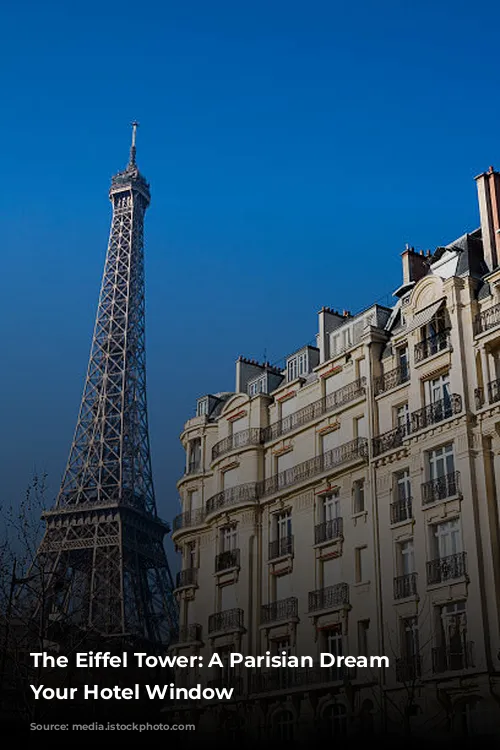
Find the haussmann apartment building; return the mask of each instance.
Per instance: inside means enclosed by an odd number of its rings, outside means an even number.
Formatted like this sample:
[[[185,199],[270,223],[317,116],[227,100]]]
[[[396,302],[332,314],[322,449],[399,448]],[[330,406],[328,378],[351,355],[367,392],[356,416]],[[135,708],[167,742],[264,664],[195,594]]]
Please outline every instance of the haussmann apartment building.
[[[178,654],[220,655],[226,665],[228,652],[287,654],[388,655],[389,669],[323,668],[249,670],[213,669],[208,680],[192,671],[179,676],[176,685],[199,683],[235,686],[235,700],[221,704],[176,705],[177,716],[206,728],[217,724],[262,737],[271,734],[286,740],[306,736],[311,726],[344,736],[364,728],[438,735],[492,733],[500,730],[500,174],[491,169],[477,177],[480,227],[430,254],[408,248],[402,255],[402,281],[391,308],[376,304],[356,315],[324,308],[319,311],[315,346],[303,346],[287,358],[284,370],[240,357],[236,363],[235,391],[203,395],[180,437],[186,452],[186,471],[178,483],[180,514],[174,519],[172,539],[183,557],[176,584],[181,626],[172,651]]]

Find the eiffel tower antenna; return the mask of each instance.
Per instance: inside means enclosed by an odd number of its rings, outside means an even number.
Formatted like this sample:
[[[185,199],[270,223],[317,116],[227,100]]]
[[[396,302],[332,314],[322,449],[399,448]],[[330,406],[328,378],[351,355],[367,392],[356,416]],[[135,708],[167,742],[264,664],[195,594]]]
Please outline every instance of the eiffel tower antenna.
[[[46,531],[37,553],[36,567],[45,574],[44,602],[38,601],[34,615],[48,609],[72,620],[77,627],[97,634],[136,637],[154,644],[169,643],[178,627],[177,604],[173,595],[173,583],[164,548],[164,536],[170,530],[157,513],[151,465],[146,392],[144,256],[143,243],[144,216],[150,202],[149,185],[136,166],[136,133],[138,124],[133,122],[129,164],[112,178],[109,195],[113,209],[112,220],[89,363],[80,410],[67,465],[55,506],[44,514]]]

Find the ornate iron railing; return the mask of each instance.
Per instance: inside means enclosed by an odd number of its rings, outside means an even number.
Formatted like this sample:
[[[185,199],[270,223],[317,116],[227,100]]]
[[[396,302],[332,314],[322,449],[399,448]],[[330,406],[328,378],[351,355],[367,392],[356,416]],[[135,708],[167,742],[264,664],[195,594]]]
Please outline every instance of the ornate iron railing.
[[[185,528],[203,524],[206,516],[205,508],[200,508],[180,514],[174,518],[173,525],[173,532]]]
[[[442,421],[462,411],[462,397],[456,394],[450,394],[450,395],[412,413],[411,416],[411,432],[413,433]]]
[[[415,655],[405,658],[400,658],[396,660],[396,678],[398,682],[407,683],[411,683],[420,678],[422,673],[421,666],[421,659],[419,655]]]
[[[288,536],[284,537],[269,542],[269,560],[275,559],[284,556],[293,554],[293,550],[294,546],[293,544],[294,540],[293,535]]]
[[[475,331],[476,335],[486,331],[500,324],[500,304],[497,304],[478,314],[475,319]]]
[[[176,578],[176,588],[179,588],[189,586],[196,586],[197,582],[198,568],[187,568],[178,572]]]
[[[208,514],[232,506],[242,503],[255,503],[258,497],[257,491],[258,489],[258,483],[247,483],[224,490],[209,498],[206,504],[206,514]]]
[[[399,425],[399,426],[372,439],[372,449],[374,457],[375,457],[387,451],[396,449],[402,446],[403,440],[410,432],[410,424]]]
[[[240,567],[240,549],[234,549],[225,551],[219,554],[215,558],[215,572],[221,572],[221,571],[233,568]]]
[[[458,495],[460,492],[460,476],[459,472],[453,472],[422,484],[422,503],[425,505]]]
[[[258,496],[262,497],[272,494],[280,490],[306,480],[344,463],[357,459],[367,460],[368,454],[368,443],[366,438],[359,438],[337,447],[321,455],[306,461],[258,483]]]
[[[208,626],[208,633],[218,632],[222,632],[238,630],[243,628],[244,616],[244,612],[240,607],[227,610],[209,615]]]
[[[212,449],[212,461],[229,452],[241,448],[252,445],[259,445],[262,441],[262,428],[248,428],[235,433],[232,435],[217,442]]]
[[[457,647],[453,647],[440,646],[432,649],[432,667],[434,673],[440,673],[448,671],[459,671],[474,667],[474,643],[471,641],[464,641]]]
[[[323,522],[315,526],[315,544],[319,544],[341,538],[343,534],[343,520],[340,516],[339,517]]]
[[[310,592],[308,596],[308,608],[309,612],[343,606],[349,604],[349,586],[346,582],[333,585]]]
[[[418,363],[441,351],[447,349],[450,345],[450,330],[447,329],[432,336],[416,344],[414,348],[414,353],[415,363]]]
[[[375,396],[392,389],[409,381],[410,377],[409,365],[401,365],[376,378],[375,377],[374,386]]]
[[[186,643],[200,641],[202,640],[202,626],[197,623],[193,623],[186,626],[182,626],[179,630],[176,639],[173,641],[176,643]]]
[[[444,582],[450,580],[460,578],[466,575],[467,569],[465,552],[461,552],[427,562],[427,583],[430,585]]]
[[[394,599],[399,599],[406,598],[417,595],[417,573],[411,573],[401,576],[395,577],[393,581],[393,589]]]
[[[413,518],[412,501],[412,497],[400,499],[391,504],[390,511],[391,523],[394,524],[410,520]]]
[[[335,410],[343,405],[363,396],[366,390],[366,378],[363,377],[302,408],[278,421],[270,425],[262,430],[262,439],[266,442],[277,438],[297,428],[309,423],[324,414]]]
[[[261,624],[289,620],[298,616],[298,599],[295,597],[290,597],[279,601],[264,605],[261,608]]]

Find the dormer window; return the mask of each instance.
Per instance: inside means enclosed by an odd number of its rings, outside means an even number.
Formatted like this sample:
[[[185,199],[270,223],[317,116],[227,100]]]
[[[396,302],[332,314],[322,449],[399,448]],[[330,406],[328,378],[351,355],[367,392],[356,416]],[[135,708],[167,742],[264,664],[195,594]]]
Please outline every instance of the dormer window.
[[[250,397],[254,397],[260,393],[267,393],[267,376],[265,375],[255,380],[251,381],[248,385],[248,393]]]
[[[204,416],[208,414],[208,397],[204,397],[204,398],[198,400],[197,405],[197,416]]]
[[[312,347],[308,347],[288,358],[287,363],[287,379],[289,382],[301,377],[307,376],[318,363],[319,365],[319,350]]]

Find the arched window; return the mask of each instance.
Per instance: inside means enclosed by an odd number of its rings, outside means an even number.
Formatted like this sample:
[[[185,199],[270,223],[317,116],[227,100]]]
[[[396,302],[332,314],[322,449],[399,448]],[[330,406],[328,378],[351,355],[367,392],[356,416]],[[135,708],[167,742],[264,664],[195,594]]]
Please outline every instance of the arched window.
[[[285,710],[279,710],[273,717],[272,723],[273,729],[273,733],[276,739],[283,740],[292,740],[294,732],[294,718],[292,712]]]
[[[342,734],[346,734],[348,729],[348,721],[346,708],[343,704],[333,703],[326,706],[323,712],[323,717],[325,724],[325,729],[335,735]]]

